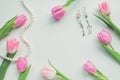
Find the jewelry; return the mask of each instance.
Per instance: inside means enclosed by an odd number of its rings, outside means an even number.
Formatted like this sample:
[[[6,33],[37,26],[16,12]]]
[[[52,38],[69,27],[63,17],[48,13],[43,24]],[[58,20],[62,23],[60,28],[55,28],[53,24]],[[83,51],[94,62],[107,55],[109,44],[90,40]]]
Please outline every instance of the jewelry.
[[[76,17],[79,24],[82,30],[82,35],[85,36],[84,25],[83,27],[82,21],[82,17],[80,13],[80,10],[78,10],[77,15]]]
[[[91,34],[92,32],[92,27],[90,23],[89,22],[89,21],[86,9],[87,8],[83,7],[83,15],[85,20],[87,24],[88,34]]]

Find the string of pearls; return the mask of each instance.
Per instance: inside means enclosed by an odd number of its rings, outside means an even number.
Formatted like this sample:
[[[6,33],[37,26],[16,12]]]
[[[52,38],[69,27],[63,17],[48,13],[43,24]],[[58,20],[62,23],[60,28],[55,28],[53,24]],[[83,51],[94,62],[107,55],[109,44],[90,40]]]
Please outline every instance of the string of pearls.
[[[23,26],[23,28],[20,33],[20,37],[24,44],[27,46],[28,50],[27,54],[26,54],[22,57],[28,57],[30,55],[31,51],[31,47],[29,43],[24,39],[23,34],[28,28],[32,25],[34,17],[33,18],[33,14],[30,8],[25,4],[24,0],[21,0],[21,2],[24,7],[28,12],[30,15],[30,19],[31,19],[28,23]],[[18,57],[17,59],[13,59],[2,55],[0,55],[0,58],[2,58],[15,63],[16,62],[17,62]]]

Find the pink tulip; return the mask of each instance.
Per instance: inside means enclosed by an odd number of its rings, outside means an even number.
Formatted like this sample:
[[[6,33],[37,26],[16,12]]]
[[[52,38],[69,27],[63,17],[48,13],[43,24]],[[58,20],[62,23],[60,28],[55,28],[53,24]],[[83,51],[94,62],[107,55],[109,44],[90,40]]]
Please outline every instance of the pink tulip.
[[[18,49],[19,45],[19,41],[15,38],[12,38],[12,39],[7,40],[7,50],[10,54],[14,54]]]
[[[83,66],[86,71],[92,74],[94,74],[96,71],[96,67],[91,61],[87,61]]]
[[[22,26],[25,22],[26,22],[27,18],[24,14],[17,16],[15,21],[14,22],[15,26],[18,27]]]
[[[56,71],[52,69],[54,68],[48,67],[44,67],[41,71],[41,75],[45,78],[51,80],[55,78],[56,78]]]
[[[110,44],[112,40],[110,33],[108,32],[104,29],[102,31],[98,33],[97,38],[98,36],[99,41],[103,42],[105,44]]]
[[[64,16],[65,12],[65,10],[63,6],[55,6],[55,7],[51,9],[53,17],[54,17],[54,19],[58,20]]]
[[[17,61],[17,68],[19,72],[24,72],[26,70],[27,66],[27,59],[22,57],[20,57]]]
[[[105,1],[100,4],[99,5],[99,10],[103,13],[108,16],[110,13],[110,7],[108,2],[106,1]]]

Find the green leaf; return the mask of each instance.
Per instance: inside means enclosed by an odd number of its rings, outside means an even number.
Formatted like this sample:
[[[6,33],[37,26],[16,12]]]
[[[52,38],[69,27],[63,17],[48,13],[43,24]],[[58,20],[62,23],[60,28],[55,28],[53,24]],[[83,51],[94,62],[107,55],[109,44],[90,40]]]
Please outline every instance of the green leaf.
[[[48,59],[48,62],[51,66],[57,73],[57,75],[61,77],[65,80],[72,80],[68,78],[63,74],[56,68],[55,67]]]
[[[110,28],[113,30],[113,28],[109,22],[95,14],[93,15],[95,16],[102,21]]]
[[[16,16],[14,17],[5,23],[5,24],[0,30],[0,40],[6,36],[10,33],[14,24],[14,22],[16,18]]]
[[[11,62],[5,59],[4,59],[0,67],[0,80],[4,80],[4,78],[6,74],[8,68]],[[10,58],[13,58],[15,56],[16,52],[13,54],[7,53],[7,55],[6,56]]]
[[[109,54],[117,61],[120,63],[120,54],[116,51],[113,50],[103,43],[101,41],[100,43],[102,46],[107,52]]]
[[[18,76],[18,80],[26,80],[28,74],[31,67],[31,65],[29,65],[24,72],[20,73],[19,78]]]

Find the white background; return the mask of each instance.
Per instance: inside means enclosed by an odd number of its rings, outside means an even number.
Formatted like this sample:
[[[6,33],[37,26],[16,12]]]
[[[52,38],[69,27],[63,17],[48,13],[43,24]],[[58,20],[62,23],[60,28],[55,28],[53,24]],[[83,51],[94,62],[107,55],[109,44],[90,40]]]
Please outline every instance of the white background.
[[[120,52],[120,38],[112,31],[109,28],[96,18],[92,15],[97,11],[95,11],[98,6],[99,3],[103,1],[104,0],[77,0],[66,9],[66,13],[62,19],[56,22],[52,17],[50,12],[51,8],[57,5],[63,4],[66,0],[25,0],[26,4],[31,8],[34,13],[34,22],[32,26],[25,32],[24,36],[28,41],[31,45],[32,50],[32,54],[28,57],[29,64],[33,64],[30,70],[30,72],[26,80],[44,80],[40,74],[40,70],[41,70],[43,66],[49,66],[48,61],[48,59],[62,72],[66,75],[73,80],[93,80],[95,79],[91,76],[85,71],[84,70],[82,66],[87,60],[91,60],[95,63],[97,68],[104,74],[112,80],[119,80],[120,78],[120,64],[119,64],[105,52],[103,48],[99,44],[96,36],[98,32],[105,28],[110,32],[113,38],[112,43],[112,44],[116,50]],[[25,13],[29,18],[29,15],[22,5],[20,0],[0,0],[0,27],[2,27],[5,22],[17,14]],[[78,10],[78,9],[82,9],[84,6],[86,7],[88,14],[90,22],[92,25],[92,29],[93,31],[91,35],[86,35],[84,38],[82,35],[81,29],[79,25],[76,20],[76,14]],[[111,16],[116,24],[120,26],[120,0],[109,0],[109,1],[111,5]],[[6,76],[4,80],[17,80],[19,74],[16,68],[16,64],[11,64],[9,68],[8,69]],[[0,42],[0,54],[1,54],[5,55],[6,51],[5,46],[6,39],[11,38],[17,36],[19,39],[19,33],[22,28],[23,27],[20,28],[15,30],[7,37]],[[27,51],[25,47],[26,46],[21,43],[20,48],[16,56],[16,57],[21,56],[27,52]],[[1,63],[2,59],[0,59]]]

